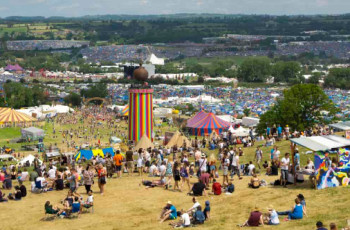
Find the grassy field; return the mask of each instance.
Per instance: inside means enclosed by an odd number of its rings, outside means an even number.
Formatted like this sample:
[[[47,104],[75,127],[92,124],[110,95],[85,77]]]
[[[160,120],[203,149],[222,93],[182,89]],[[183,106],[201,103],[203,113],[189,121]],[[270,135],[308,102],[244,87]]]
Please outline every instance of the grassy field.
[[[159,225],[158,216],[162,208],[169,199],[179,209],[188,209],[192,206],[191,197],[187,196],[187,190],[185,186],[183,192],[177,192],[160,188],[146,189],[139,185],[141,177],[135,175],[131,177],[124,175],[119,179],[108,179],[105,192],[104,197],[97,193],[98,189],[96,183],[92,188],[95,192],[95,212],[84,214],[76,219],[57,219],[53,221],[43,221],[44,213],[44,203],[48,200],[55,204],[59,204],[66,194],[68,190],[48,192],[43,194],[29,194],[23,201],[0,203],[1,212],[0,217],[1,229],[24,229],[48,229],[53,230],[66,229],[104,229],[108,230],[131,229],[172,229],[166,222]],[[265,213],[267,205],[272,205],[279,211],[289,210],[293,204],[293,201],[297,194],[302,193],[306,197],[308,216],[299,221],[283,222],[281,217],[281,224],[277,226],[265,226],[264,229],[277,229],[294,230],[315,229],[316,221],[321,220],[327,225],[332,222],[344,227],[349,217],[348,213],[350,200],[349,194],[349,188],[333,188],[322,190],[312,190],[308,181],[296,186],[288,186],[288,189],[269,186],[254,190],[247,187],[250,177],[245,177],[241,181],[234,177],[235,191],[231,196],[226,195],[216,196],[200,197],[199,202],[203,205],[206,200],[211,201],[211,219],[198,229],[239,229],[236,224],[242,224],[247,218],[252,208],[257,204]],[[244,155],[241,159],[242,164],[254,159],[255,146],[250,148],[244,148]],[[16,137],[18,129],[0,130],[0,140]],[[52,138],[52,124],[43,126],[47,130],[48,136],[45,140],[46,144],[60,142],[60,138]],[[289,141],[277,142],[282,154],[290,151]],[[310,155],[305,155],[305,149],[299,148],[301,155],[301,162],[303,166]],[[260,173],[260,177],[270,183],[279,178],[265,176],[264,171]],[[269,148],[262,147],[265,159],[269,159]],[[83,186],[78,190],[86,197]],[[68,126],[60,127],[56,126],[56,130],[68,128]],[[205,150],[209,154],[218,152]],[[195,178],[191,178],[191,183],[196,182]],[[143,179],[151,179],[146,174]],[[168,127],[164,127],[160,130],[170,129]],[[105,130],[105,134],[109,134],[109,130]],[[221,171],[219,181],[222,181]],[[31,187],[27,181],[27,188]],[[107,141],[105,136],[102,141]]]

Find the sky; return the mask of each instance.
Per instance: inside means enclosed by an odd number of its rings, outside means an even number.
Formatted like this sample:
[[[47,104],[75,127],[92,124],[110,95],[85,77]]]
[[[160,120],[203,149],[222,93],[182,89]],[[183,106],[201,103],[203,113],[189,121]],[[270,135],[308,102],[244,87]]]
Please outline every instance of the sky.
[[[350,0],[0,0],[0,17],[13,16],[43,16],[47,17],[54,16],[60,16],[75,17],[89,15],[122,14],[137,15],[160,14],[193,13],[209,13],[232,14],[262,14],[285,15],[314,14],[337,14],[350,13]]]

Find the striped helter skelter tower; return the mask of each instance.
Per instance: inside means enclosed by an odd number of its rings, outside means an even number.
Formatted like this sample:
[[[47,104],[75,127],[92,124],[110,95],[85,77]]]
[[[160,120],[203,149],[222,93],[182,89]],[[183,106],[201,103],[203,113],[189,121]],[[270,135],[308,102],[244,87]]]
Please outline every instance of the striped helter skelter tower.
[[[141,87],[139,88],[130,88],[129,91],[129,128],[129,141],[134,141],[134,144],[138,142],[144,134],[153,142],[153,88],[145,88]]]

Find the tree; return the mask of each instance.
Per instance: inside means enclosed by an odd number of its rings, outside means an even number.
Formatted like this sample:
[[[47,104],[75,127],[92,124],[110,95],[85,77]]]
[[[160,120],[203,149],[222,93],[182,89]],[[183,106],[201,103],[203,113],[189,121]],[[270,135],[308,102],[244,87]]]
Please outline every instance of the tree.
[[[307,78],[307,83],[314,84],[319,84],[319,80],[321,79],[321,74],[320,72],[317,72],[313,73],[311,77],[308,79]]]
[[[244,60],[238,70],[238,77],[241,81],[250,82],[266,82],[267,78],[271,75],[271,70],[270,59],[266,57],[252,57],[245,60]]]
[[[250,115],[251,111],[249,108],[245,108],[243,111],[244,115],[247,117]]]
[[[201,76],[199,76],[197,80],[198,83],[204,83],[204,78]]]
[[[336,118],[334,116],[338,110],[333,103],[319,86],[312,84],[298,84],[283,92],[283,99],[277,101],[276,105],[272,107],[269,111],[262,115],[257,129],[259,133],[264,133],[266,126],[271,126],[279,124],[283,126],[288,125],[293,129],[300,131],[311,128],[317,123],[324,124],[328,121]],[[321,111],[329,111],[327,118],[323,116]]]
[[[73,106],[80,106],[82,102],[82,100],[81,96],[73,92],[71,93],[67,96],[64,98],[64,102],[67,104],[69,104]]]
[[[277,62],[272,68],[272,76],[274,77],[274,81],[277,82],[291,82],[296,79],[300,79],[300,72],[301,70],[300,63],[292,61],[286,62],[284,62],[280,61],[282,62]]]
[[[104,98],[108,96],[108,92],[106,84],[100,83],[96,84],[91,85],[89,89],[85,90],[81,90],[81,96],[88,98],[99,97]]]

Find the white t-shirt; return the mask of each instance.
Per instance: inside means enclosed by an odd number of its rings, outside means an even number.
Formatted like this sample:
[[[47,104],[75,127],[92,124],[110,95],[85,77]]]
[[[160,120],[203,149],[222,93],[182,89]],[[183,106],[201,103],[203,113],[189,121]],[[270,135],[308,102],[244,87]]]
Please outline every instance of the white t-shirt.
[[[27,180],[29,176],[29,173],[27,172],[23,172],[22,171],[20,180],[23,181]]]
[[[39,177],[35,180],[38,181],[42,182],[41,183],[42,188],[45,184],[45,178],[43,177]]]
[[[154,173],[154,169],[155,170],[158,168],[154,165],[151,165],[150,170],[149,168],[149,173],[152,174]]]
[[[205,159],[199,159],[199,164],[201,172],[202,171],[206,171],[207,167],[207,160]]]
[[[146,161],[150,161],[151,159],[150,153],[146,151],[145,155],[145,159]]]
[[[166,170],[166,166],[165,165],[161,165],[159,168],[160,175],[163,176],[165,175]]]
[[[93,203],[93,195],[87,197],[87,201],[86,202],[90,204]]]
[[[271,223],[274,224],[279,224],[280,223],[277,212],[276,212],[274,209],[271,213],[270,219],[271,217]]]
[[[250,164],[248,167],[249,173],[249,175],[252,175],[253,171],[255,167],[254,164]]]
[[[185,213],[181,215],[181,218],[184,226],[190,226],[191,222],[190,223],[190,218],[188,213]]]
[[[50,169],[48,172],[49,177],[50,179],[54,179],[56,176],[56,171],[54,169]]]
[[[288,166],[290,162],[290,161],[289,157],[288,159],[284,157],[283,157],[281,161],[282,165],[281,163],[281,169],[286,170],[288,170]]]
[[[201,203],[197,202],[193,204],[195,205],[192,206],[192,208],[195,212],[197,209],[200,205],[200,204]]]
[[[280,155],[280,151],[278,150],[276,151],[274,151],[273,155],[274,159],[278,159]]]
[[[238,166],[237,163],[239,160],[239,155],[235,155],[237,156],[233,156],[232,160],[232,164],[230,165],[234,166]]]

